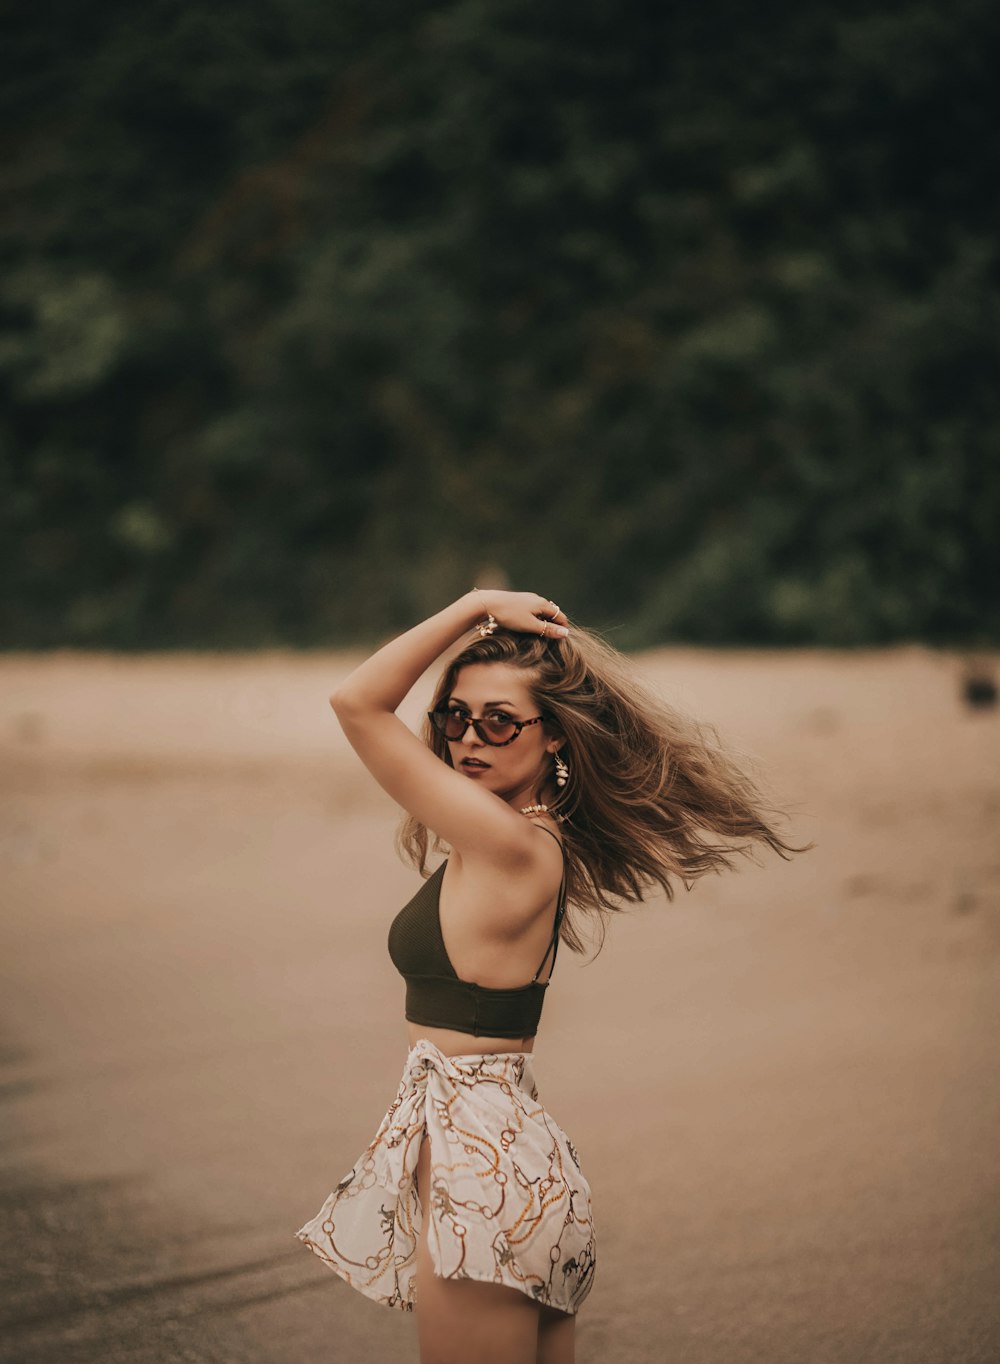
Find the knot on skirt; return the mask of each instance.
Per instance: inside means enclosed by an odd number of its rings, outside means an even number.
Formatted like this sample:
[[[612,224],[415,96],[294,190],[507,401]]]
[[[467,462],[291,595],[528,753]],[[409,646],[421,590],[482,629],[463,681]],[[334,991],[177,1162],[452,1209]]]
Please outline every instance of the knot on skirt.
[[[425,1083],[432,1072],[452,1084],[467,1084],[489,1079],[505,1081],[521,1088],[530,1063],[529,1054],[522,1052],[464,1054],[458,1057],[447,1056],[433,1043],[426,1039],[418,1039],[408,1054],[407,1069],[415,1085]]]

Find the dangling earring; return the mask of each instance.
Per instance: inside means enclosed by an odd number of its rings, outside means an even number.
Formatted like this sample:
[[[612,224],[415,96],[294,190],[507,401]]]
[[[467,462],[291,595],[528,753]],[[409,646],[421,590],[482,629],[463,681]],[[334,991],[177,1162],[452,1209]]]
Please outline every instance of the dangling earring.
[[[555,775],[556,785],[561,788],[566,786],[569,776],[569,769],[557,750],[554,754]]]

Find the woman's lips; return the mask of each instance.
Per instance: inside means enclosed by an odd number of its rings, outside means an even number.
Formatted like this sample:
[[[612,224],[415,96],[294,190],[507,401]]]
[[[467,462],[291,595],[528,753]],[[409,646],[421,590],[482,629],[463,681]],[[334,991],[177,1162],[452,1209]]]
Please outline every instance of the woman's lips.
[[[487,770],[490,765],[475,759],[467,758],[461,760],[460,765],[464,771],[472,772],[477,772]]]

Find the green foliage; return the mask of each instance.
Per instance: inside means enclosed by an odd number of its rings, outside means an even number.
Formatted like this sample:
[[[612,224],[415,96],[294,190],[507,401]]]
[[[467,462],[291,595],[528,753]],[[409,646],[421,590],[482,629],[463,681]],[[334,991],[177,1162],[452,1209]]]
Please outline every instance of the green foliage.
[[[20,135],[2,175],[0,330],[1,622],[8,644],[231,645],[344,641],[383,634],[442,604],[489,564],[635,645],[666,641],[858,644],[903,639],[994,641],[1000,636],[998,288],[996,125],[989,63],[1000,21],[986,0],[860,4],[652,6],[457,0],[435,6],[164,0],[91,12],[50,0],[8,25],[0,110]]]

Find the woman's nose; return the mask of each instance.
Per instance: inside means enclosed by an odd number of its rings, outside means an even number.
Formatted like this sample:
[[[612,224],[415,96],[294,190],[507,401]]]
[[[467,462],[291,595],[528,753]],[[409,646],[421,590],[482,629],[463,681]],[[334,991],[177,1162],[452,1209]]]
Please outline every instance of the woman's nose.
[[[470,723],[467,728],[462,740],[463,744],[470,744],[474,746],[482,746],[482,742],[473,725]]]

